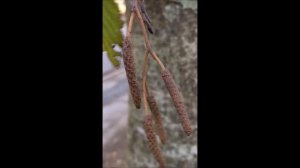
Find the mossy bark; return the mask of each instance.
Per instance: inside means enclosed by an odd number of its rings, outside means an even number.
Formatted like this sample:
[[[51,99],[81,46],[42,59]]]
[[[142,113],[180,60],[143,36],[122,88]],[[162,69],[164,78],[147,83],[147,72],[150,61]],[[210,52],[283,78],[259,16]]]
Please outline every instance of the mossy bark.
[[[152,94],[155,98],[158,104],[165,129],[167,138],[167,143],[162,145],[157,137],[160,147],[166,161],[166,167],[171,168],[190,168],[197,167],[197,1],[195,0],[177,0],[181,3],[174,3],[170,1],[160,0],[145,0],[145,6],[148,13],[152,20],[155,31],[155,35],[149,35],[152,47],[166,67],[169,69],[173,76],[175,81],[182,93],[192,126],[193,130],[191,135],[187,136],[183,130],[177,113],[167,89],[161,76],[160,69],[156,62],[151,57],[148,75],[148,84]],[[129,123],[128,136],[129,148],[127,156],[127,160],[128,168],[154,168],[159,166],[153,155],[150,151],[143,125],[144,116],[143,109],[136,109],[130,97],[129,99]],[[142,69],[144,49],[144,45],[142,31],[136,19],[133,24],[132,37],[133,56],[135,57],[135,62],[139,87],[142,88]],[[129,3],[127,0],[127,17],[129,17],[128,11],[130,11]]]

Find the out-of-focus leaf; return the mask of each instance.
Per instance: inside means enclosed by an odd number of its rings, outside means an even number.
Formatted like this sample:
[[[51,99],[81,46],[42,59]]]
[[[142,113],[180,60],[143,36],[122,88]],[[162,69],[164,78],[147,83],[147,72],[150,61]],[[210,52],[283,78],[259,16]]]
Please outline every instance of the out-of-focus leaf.
[[[122,41],[122,37],[121,32],[120,30],[122,26],[122,22],[120,16],[120,12],[116,3],[112,0],[103,0],[103,50],[107,52],[108,56],[111,61],[115,66],[119,66],[119,62],[116,58],[116,56],[121,54],[119,54],[113,50],[112,45],[114,44],[118,44],[121,46]]]

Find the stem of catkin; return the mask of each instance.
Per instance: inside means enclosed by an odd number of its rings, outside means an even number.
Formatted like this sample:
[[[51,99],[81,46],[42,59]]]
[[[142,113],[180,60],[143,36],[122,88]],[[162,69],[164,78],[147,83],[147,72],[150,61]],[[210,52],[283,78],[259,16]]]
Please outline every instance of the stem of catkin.
[[[148,61],[148,52],[149,51],[145,50],[144,57],[143,69],[142,74],[142,85],[143,91],[142,89],[143,94],[144,106],[144,113],[145,115],[149,114],[148,110],[147,109],[147,93],[148,95],[146,88],[147,75]]]

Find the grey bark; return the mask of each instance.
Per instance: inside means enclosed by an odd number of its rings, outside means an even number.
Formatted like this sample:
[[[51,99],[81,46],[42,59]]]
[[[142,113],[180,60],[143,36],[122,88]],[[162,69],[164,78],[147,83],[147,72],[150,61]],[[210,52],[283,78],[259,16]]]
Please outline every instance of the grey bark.
[[[167,136],[167,143],[162,145],[158,137],[156,137],[166,161],[166,167],[171,168],[190,168],[197,167],[197,10],[197,0],[178,0],[181,4],[174,3],[170,1],[162,0],[145,0],[145,6],[148,13],[151,18],[155,31],[154,35],[149,34],[150,40],[152,47],[166,67],[170,70],[176,83],[182,92],[192,125],[193,131],[191,135],[187,136],[184,132],[171,98],[165,86],[160,73],[160,69],[156,62],[151,57],[148,74],[148,82],[151,92],[155,97],[160,109],[163,122]],[[136,109],[130,96],[129,101],[129,122],[128,137],[129,149],[127,155],[127,163],[129,168],[153,168],[158,167],[158,164],[148,147],[146,135],[143,126],[143,121],[144,117],[143,108]],[[144,49],[144,45],[142,31],[136,19],[134,22],[132,33],[133,55],[135,59],[137,76],[139,82],[139,87],[142,88],[141,82],[142,80],[142,68]],[[127,1],[127,9],[129,9],[129,2]]]

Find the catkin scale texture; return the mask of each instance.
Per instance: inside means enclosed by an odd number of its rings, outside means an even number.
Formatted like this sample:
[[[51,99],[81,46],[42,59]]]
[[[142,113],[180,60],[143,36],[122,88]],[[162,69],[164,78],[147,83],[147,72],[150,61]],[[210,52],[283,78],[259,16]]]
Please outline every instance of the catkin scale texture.
[[[192,129],[188,114],[185,107],[182,94],[181,93],[176,85],[175,81],[174,81],[172,76],[168,69],[166,69],[161,72],[162,77],[169,92],[171,96],[175,107],[179,115],[180,120],[183,128],[185,132],[188,136],[192,133]]]
[[[140,92],[137,81],[136,76],[134,59],[132,53],[131,45],[130,40],[126,37],[124,41],[123,48],[123,57],[125,69],[127,77],[131,95],[134,103],[137,109],[138,107],[138,110],[141,106],[141,97]]]
[[[166,134],[163,126],[161,117],[159,109],[154,97],[152,96],[147,96],[147,99],[149,106],[150,109],[154,118],[155,122],[156,129],[162,143],[165,144],[166,142]]]
[[[160,166],[160,168],[164,168],[165,166],[165,161],[163,157],[157,142],[155,136],[153,129],[152,120],[152,119],[151,115],[146,115],[144,119],[144,128],[147,136],[149,147],[155,158],[158,162]]]

